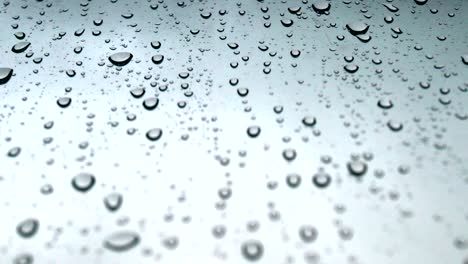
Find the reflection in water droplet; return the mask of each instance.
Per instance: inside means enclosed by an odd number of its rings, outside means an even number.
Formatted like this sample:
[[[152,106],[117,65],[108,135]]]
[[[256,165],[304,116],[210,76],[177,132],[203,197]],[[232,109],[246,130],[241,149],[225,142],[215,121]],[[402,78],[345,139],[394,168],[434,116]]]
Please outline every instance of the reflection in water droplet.
[[[0,84],[2,84],[7,83],[10,79],[13,73],[13,69],[4,67],[0,67]]]
[[[16,53],[20,53],[25,51],[31,44],[32,43],[25,41],[24,41],[16,43],[12,48],[12,51]]]

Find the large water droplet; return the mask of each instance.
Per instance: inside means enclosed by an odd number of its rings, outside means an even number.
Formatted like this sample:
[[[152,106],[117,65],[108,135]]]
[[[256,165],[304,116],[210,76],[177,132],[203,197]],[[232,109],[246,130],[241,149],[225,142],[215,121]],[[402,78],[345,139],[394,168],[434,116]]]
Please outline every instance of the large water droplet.
[[[7,83],[10,79],[13,73],[13,69],[4,67],[1,67],[0,70],[0,84],[2,84]]]
[[[348,161],[347,166],[348,170],[351,175],[359,177],[364,175],[367,171],[367,164],[362,161],[358,160],[353,160],[349,162]]]
[[[364,34],[368,31],[369,27],[369,25],[365,23],[361,22],[353,22],[347,24],[346,27],[350,32],[351,34],[355,35]]]
[[[299,235],[302,241],[306,243],[311,243],[315,241],[317,239],[318,235],[318,231],[314,226],[308,225],[304,225],[299,228]]]
[[[25,41],[24,41],[16,43],[12,48],[12,51],[16,53],[20,53],[25,51],[31,44],[32,43]]]
[[[312,180],[313,183],[316,187],[321,188],[325,188],[329,186],[331,182],[332,179],[331,176],[323,171],[319,171],[319,172],[313,175]]]
[[[123,66],[129,63],[133,57],[133,55],[129,52],[119,52],[114,54],[109,57],[109,61],[113,64],[117,66]]]
[[[241,247],[241,251],[243,256],[249,261],[256,261],[260,260],[263,255],[264,251],[264,247],[262,243],[260,241],[256,240],[248,240],[243,243]]]
[[[261,128],[258,126],[249,126],[247,130],[248,137],[249,136],[253,138],[257,137],[260,133],[261,132]]]
[[[86,192],[90,190],[94,185],[96,180],[95,179],[94,175],[93,175],[89,173],[79,173],[78,175],[74,176],[71,183],[75,190],[79,191],[80,192]]]
[[[149,139],[151,141],[155,141],[159,140],[162,136],[163,133],[162,129],[158,128],[155,128],[148,130],[146,134],[147,139]]]
[[[121,194],[117,193],[114,192],[109,194],[104,198],[104,202],[105,206],[109,211],[114,212],[118,210],[121,206],[123,202],[123,197]]]
[[[23,238],[25,238],[25,239],[33,237],[37,232],[39,228],[39,222],[37,219],[29,218],[19,223],[16,228],[17,234]]]
[[[154,55],[152,58],[152,62],[156,64],[161,64],[163,62],[164,58],[164,56],[162,55]]]
[[[330,10],[331,4],[329,2],[325,1],[320,1],[312,4],[312,9],[313,7],[314,11],[320,14],[324,13],[329,10]]]
[[[143,102],[143,105],[146,110],[153,110],[157,107],[159,103],[159,99],[155,97],[148,97],[150,98],[146,98]]]

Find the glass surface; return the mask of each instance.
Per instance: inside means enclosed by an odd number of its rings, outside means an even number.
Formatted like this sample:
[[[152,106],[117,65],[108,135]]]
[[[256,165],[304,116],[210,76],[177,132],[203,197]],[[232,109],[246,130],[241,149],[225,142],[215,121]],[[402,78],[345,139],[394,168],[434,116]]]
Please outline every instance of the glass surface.
[[[53,263],[398,263],[468,264],[468,2],[464,0],[410,0],[406,1],[238,0],[133,1],[117,0],[1,0],[0,11],[0,264]]]

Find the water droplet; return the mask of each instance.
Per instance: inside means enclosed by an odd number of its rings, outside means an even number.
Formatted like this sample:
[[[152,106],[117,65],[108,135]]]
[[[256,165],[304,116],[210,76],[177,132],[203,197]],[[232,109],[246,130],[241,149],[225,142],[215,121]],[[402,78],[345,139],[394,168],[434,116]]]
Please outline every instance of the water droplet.
[[[155,128],[148,130],[146,134],[147,139],[149,139],[151,141],[155,141],[159,140],[162,136],[163,133],[162,129],[158,128]]]
[[[138,245],[140,241],[140,237],[137,233],[130,231],[119,231],[112,234],[105,239],[103,245],[106,249],[116,252],[121,252],[129,250],[133,248]]]
[[[293,25],[294,24],[293,20],[289,19],[283,19],[282,18],[281,23],[284,27],[289,27]]]
[[[179,241],[178,237],[174,236],[170,236],[166,238],[165,238],[162,243],[164,247],[170,250],[176,249],[178,247]]]
[[[302,120],[303,125],[308,126],[306,127],[311,127],[315,126],[316,122],[316,118],[313,116],[305,116]]]
[[[354,73],[358,71],[359,67],[357,65],[353,64],[348,64],[344,66],[344,68],[347,72],[352,73]]]
[[[156,64],[161,64],[163,62],[164,58],[164,56],[162,55],[154,55],[152,58],[152,62]]]
[[[1,67],[0,70],[0,84],[2,84],[7,83],[10,79],[13,73],[13,69],[4,67]]]
[[[461,56],[462,62],[466,65],[468,65],[468,54],[466,55]],[[1,73],[0,75],[0,82],[1,80]]]
[[[427,3],[429,1],[427,0],[414,0],[416,4],[421,5],[423,5]]]
[[[212,229],[212,233],[215,238],[220,239],[224,237],[227,231],[225,226],[223,225],[215,225]]]
[[[15,53],[20,53],[25,51],[31,44],[32,43],[25,41],[24,41],[16,43],[12,48],[12,51]]]
[[[227,43],[228,47],[231,49],[236,49],[240,46],[238,44],[234,42],[229,42],[231,43]]]
[[[299,228],[299,235],[302,241],[306,243],[310,243],[315,242],[318,236],[318,231],[314,226],[308,225],[304,225]]]
[[[256,126],[257,125],[253,126],[249,126],[247,130],[247,132],[248,136],[249,136],[253,138],[255,138],[260,134],[261,130],[260,126]]]
[[[20,40],[24,39],[26,35],[25,34],[24,32],[17,32],[14,34],[16,38]]]
[[[381,100],[380,98],[377,104],[378,106],[379,107],[383,109],[391,109],[393,107],[393,103],[390,99],[386,98],[382,98]]]
[[[133,56],[134,55],[129,52],[119,52],[114,54],[109,57],[109,61],[113,64],[117,66],[123,66],[129,63],[133,57]]]
[[[80,192],[86,192],[90,190],[94,185],[96,180],[95,179],[94,175],[93,175],[89,173],[79,173],[78,175],[74,176],[71,183],[75,190],[79,191]]]
[[[70,97],[60,97],[57,101],[57,103],[60,107],[65,108],[69,106],[71,104],[72,100]]]
[[[135,88],[130,91],[131,95],[135,98],[139,98],[143,96],[145,93],[145,89],[143,88]]]
[[[293,174],[288,174],[286,177],[286,182],[288,186],[292,188],[296,188],[300,185],[302,180],[300,175],[295,173],[291,173]]]
[[[159,99],[155,97],[148,97],[150,98],[146,98],[143,102],[143,105],[146,110],[153,110],[157,107],[159,103]]]
[[[353,160],[349,162],[348,161],[347,166],[348,170],[351,175],[359,177],[364,175],[367,171],[367,164],[362,161],[358,160]]]
[[[160,41],[152,41],[151,44],[152,48],[157,49],[161,48],[161,44],[162,45]]]
[[[331,182],[332,179],[331,176],[323,171],[319,171],[319,172],[313,175],[312,180],[313,183],[316,187],[321,188],[325,188],[329,186]]]
[[[402,123],[395,120],[389,120],[387,123],[388,128],[391,128],[389,129],[395,132],[401,131],[403,129],[403,125]]]
[[[369,27],[369,25],[365,23],[361,22],[353,22],[347,24],[346,27],[350,32],[351,34],[355,35],[364,34],[368,31]]]
[[[325,1],[320,1],[312,4],[314,11],[320,14],[325,13],[326,11],[330,10],[331,4],[329,2]]]
[[[400,9],[398,8],[392,4],[388,3],[383,3],[385,4],[381,4],[387,8],[387,10],[388,10],[392,12],[396,12]]]
[[[106,196],[105,195],[104,202],[105,206],[110,212],[114,212],[118,210],[121,206],[123,202],[123,197],[121,194],[117,193],[113,192],[115,193],[111,193]]]
[[[23,238],[27,239],[33,237],[37,232],[39,228],[39,222],[37,219],[29,218],[19,223],[16,228],[17,234]]]
[[[17,157],[21,152],[21,148],[19,147],[15,147],[11,148],[7,153],[7,156],[13,158]]]
[[[14,264],[32,264],[34,263],[34,259],[32,254],[28,253],[21,253],[14,258],[13,263]]]
[[[248,95],[249,91],[247,88],[238,88],[237,91],[238,95],[242,97],[244,97]]]
[[[242,254],[246,260],[251,261],[257,261],[261,259],[263,255],[264,251],[264,247],[262,243],[260,241],[256,240],[249,240],[247,241],[246,241],[242,244],[241,249]]]
[[[294,49],[290,51],[290,55],[295,58],[299,57],[301,53],[300,50],[296,49]]]
[[[284,159],[288,161],[292,161],[296,158],[297,154],[295,149],[290,148],[286,148],[288,149],[283,150],[282,155]]]

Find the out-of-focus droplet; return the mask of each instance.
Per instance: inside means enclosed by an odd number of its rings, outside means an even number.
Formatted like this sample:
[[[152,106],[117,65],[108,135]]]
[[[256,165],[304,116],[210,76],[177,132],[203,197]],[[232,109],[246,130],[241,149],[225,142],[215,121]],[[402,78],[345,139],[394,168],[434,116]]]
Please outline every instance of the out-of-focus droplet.
[[[249,261],[257,261],[261,259],[264,253],[264,247],[262,243],[260,241],[256,240],[249,240],[244,242],[243,241],[241,248],[241,252],[245,259]]]
[[[130,231],[119,231],[112,234],[105,239],[103,244],[104,248],[108,249],[108,250],[116,252],[120,252],[127,251],[137,246],[140,242],[140,236],[136,232]]]
[[[17,234],[23,238],[27,239],[33,237],[37,232],[39,228],[39,222],[37,219],[31,218],[29,218],[19,223],[16,228]]]
[[[308,225],[304,225],[299,228],[299,235],[302,241],[306,243],[311,243],[317,240],[318,235],[318,231],[314,226]]]

